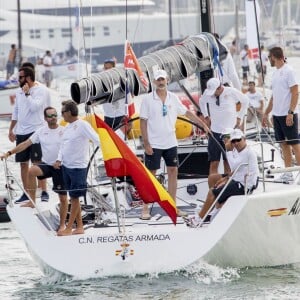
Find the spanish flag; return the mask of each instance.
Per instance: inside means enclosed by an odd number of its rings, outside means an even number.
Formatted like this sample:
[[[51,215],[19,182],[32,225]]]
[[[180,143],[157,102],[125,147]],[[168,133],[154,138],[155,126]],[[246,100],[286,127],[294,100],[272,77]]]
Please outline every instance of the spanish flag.
[[[174,224],[176,224],[177,214],[175,202],[169,194],[158,181],[122,140],[108,125],[95,114],[95,118],[98,134],[100,139],[104,162],[107,174],[110,177],[131,176],[137,190],[145,203],[150,203],[157,202],[165,211],[170,217]]]

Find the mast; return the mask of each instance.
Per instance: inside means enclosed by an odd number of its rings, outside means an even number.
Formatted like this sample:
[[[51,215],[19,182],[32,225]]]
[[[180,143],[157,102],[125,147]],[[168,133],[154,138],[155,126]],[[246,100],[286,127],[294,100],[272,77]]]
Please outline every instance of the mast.
[[[173,32],[172,17],[172,9],[171,0],[168,1],[169,18],[169,38],[171,42],[172,40],[172,45],[173,43]]]
[[[18,49],[17,54],[19,67],[21,66],[22,60],[22,39],[21,22],[21,13],[20,0],[17,0],[17,9],[18,15],[17,13],[18,19],[17,18],[18,28]]]
[[[201,26],[200,31],[205,32],[211,32],[211,18],[210,5],[210,1],[208,0],[199,0],[200,6],[200,18]]]

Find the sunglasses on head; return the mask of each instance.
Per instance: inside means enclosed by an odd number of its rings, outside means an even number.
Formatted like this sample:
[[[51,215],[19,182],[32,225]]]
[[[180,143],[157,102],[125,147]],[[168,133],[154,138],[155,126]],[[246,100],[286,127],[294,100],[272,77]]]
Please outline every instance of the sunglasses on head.
[[[167,107],[164,103],[162,107],[162,112],[163,116],[166,116],[167,114]]]
[[[230,142],[233,143],[240,142],[242,139],[241,138],[239,139],[234,139]]]
[[[224,134],[223,136],[222,134],[222,139],[226,139],[230,138],[230,134]]]

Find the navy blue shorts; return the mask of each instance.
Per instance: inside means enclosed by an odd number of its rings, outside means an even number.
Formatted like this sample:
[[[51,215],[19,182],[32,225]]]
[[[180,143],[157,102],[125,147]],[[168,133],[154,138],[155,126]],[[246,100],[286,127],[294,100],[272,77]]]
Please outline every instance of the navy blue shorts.
[[[286,143],[290,145],[297,144],[299,143],[298,128],[298,114],[294,114],[293,117],[293,125],[291,126],[287,126],[286,123],[286,116],[273,116],[273,122],[275,134],[275,137],[276,141],[281,142],[286,140]]]
[[[62,170],[60,169],[56,169],[52,166],[48,165],[44,163],[37,164],[39,165],[37,166],[42,170],[43,174],[42,176],[38,176],[37,178],[41,180],[43,179],[52,177],[53,187],[53,191],[61,195],[66,195],[67,193],[64,184]]]
[[[160,167],[161,158],[163,158],[165,162],[166,166],[172,167],[176,167],[178,166],[178,162],[177,147],[171,147],[173,148],[165,149],[157,149],[153,148],[154,153],[151,155],[147,155],[145,152],[144,162],[145,160],[145,166],[150,170],[158,170]]]
[[[18,153],[16,153],[15,157],[15,161],[18,162],[26,162],[30,160],[33,162],[37,162],[41,161],[42,156],[42,152],[40,144],[39,143],[37,144],[33,144],[26,149]],[[32,133],[24,135],[16,135],[16,145],[17,145],[27,140],[33,133],[32,131]]]
[[[87,184],[86,180],[87,174],[87,168],[68,168],[64,166],[62,166],[62,168],[63,178],[66,190],[68,190],[70,198],[78,198],[81,196],[85,196],[86,192]]]
[[[245,194],[245,190],[244,186],[240,183],[236,181],[232,180],[228,185],[218,200],[218,203],[223,203],[231,196],[237,195],[241,195]],[[223,189],[224,185],[218,188],[214,188],[213,187],[212,192],[216,198],[220,194]]]
[[[210,135],[208,141],[208,161],[220,161],[222,154],[223,160],[227,160],[225,153],[225,146],[224,142],[222,138],[222,134],[213,132],[212,133],[214,137],[213,139]],[[217,139],[218,143],[216,141]]]

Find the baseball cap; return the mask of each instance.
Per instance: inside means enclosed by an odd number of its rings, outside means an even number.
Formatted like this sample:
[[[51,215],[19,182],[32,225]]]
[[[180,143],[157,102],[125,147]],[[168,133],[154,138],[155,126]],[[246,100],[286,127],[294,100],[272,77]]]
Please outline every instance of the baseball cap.
[[[167,78],[167,74],[165,70],[159,69],[155,71],[154,74],[154,79],[157,80],[160,78],[164,78],[165,79]]]
[[[239,129],[234,129],[230,134],[230,141],[231,141],[235,139],[240,139],[245,137],[244,133]]]
[[[230,136],[231,134],[234,130],[233,128],[225,128],[222,132],[222,137],[226,136]]]
[[[207,89],[205,91],[206,94],[210,96],[214,95],[214,94],[216,90],[221,84],[219,79],[215,78],[212,78],[208,80],[207,85]]]

